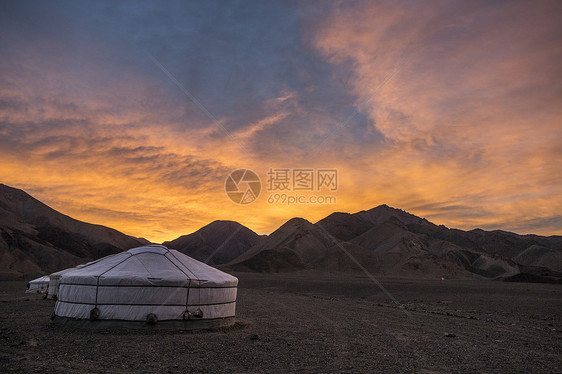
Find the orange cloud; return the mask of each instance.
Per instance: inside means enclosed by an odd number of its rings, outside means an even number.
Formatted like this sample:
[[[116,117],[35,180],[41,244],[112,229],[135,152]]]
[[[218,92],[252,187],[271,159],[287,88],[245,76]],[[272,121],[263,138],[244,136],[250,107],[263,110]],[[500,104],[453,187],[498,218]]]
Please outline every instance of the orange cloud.
[[[384,4],[343,2],[318,19],[303,18],[301,39],[311,41],[307,52],[288,52],[280,74],[264,75],[254,81],[253,71],[235,68],[248,74],[238,80],[248,92],[233,90],[235,96],[219,97],[234,110],[221,109],[222,102],[200,92],[192,92],[218,121],[211,120],[144,54],[136,54],[90,34],[78,47],[47,36],[35,39],[16,34],[9,53],[0,57],[0,173],[3,183],[23,188],[52,207],[81,220],[98,223],[159,242],[188,233],[215,219],[234,219],[261,233],[269,233],[294,215],[315,221],[335,211],[354,212],[384,203],[407,210],[441,224],[468,229],[478,226],[548,234],[562,234],[560,213],[562,206],[562,145],[560,91],[555,82],[561,81],[559,26],[555,4],[509,5],[435,3],[435,7],[408,2]],[[340,182],[336,204],[268,204],[267,173],[270,167],[299,168],[338,168]],[[229,171],[248,167],[260,175],[264,189],[257,202],[246,206],[235,205],[222,190]],[[304,53],[320,60],[310,64],[310,71],[290,64]],[[284,74],[294,70],[300,82],[289,84]]]
[[[525,221],[556,218],[561,207],[562,180],[559,150],[562,146],[560,92],[551,82],[560,81],[561,72],[556,63],[562,56],[560,46],[552,43],[560,27],[550,4],[541,4],[539,8],[516,4],[498,9],[478,9],[478,5],[455,10],[445,4],[430,7],[400,3],[384,4],[366,3],[359,6],[344,6],[327,18],[324,27],[315,30],[315,46],[335,64],[351,63],[355,72],[351,85],[359,106],[370,114],[376,128],[387,137],[391,145],[366,154],[355,174],[371,187],[357,200],[386,202],[450,225],[465,228],[477,226],[525,230]],[[560,228],[551,225],[541,233],[561,233]]]

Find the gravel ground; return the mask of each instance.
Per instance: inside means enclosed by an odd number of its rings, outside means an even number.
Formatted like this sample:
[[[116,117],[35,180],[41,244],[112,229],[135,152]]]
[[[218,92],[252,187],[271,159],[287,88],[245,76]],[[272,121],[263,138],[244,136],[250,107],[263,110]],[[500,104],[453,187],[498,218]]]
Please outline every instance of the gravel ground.
[[[211,331],[85,330],[54,327],[49,323],[55,302],[42,299],[40,295],[25,295],[25,282],[0,282],[0,372],[5,373],[371,373],[376,372],[403,373],[562,373],[562,287],[558,285],[514,283],[468,280],[430,280],[380,279],[382,283],[400,305],[396,304],[370,280],[362,276],[298,273],[269,275],[236,273],[240,280],[237,308],[237,322],[233,327]]]

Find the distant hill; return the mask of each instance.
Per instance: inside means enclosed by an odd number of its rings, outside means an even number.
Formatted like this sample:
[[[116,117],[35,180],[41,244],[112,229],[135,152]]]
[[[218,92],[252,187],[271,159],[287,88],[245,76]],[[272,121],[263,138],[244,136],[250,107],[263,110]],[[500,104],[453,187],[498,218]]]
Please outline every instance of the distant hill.
[[[105,226],[91,224],[79,221],[56,211],[21,190],[0,184],[0,280],[29,278],[34,276],[52,272],[94,259],[142,245],[145,239],[137,239]]]
[[[328,248],[334,245],[333,241],[325,232],[308,221],[301,218],[293,218],[272,233],[235,260],[236,264],[236,268],[254,271],[264,271],[268,272],[285,271],[289,271],[308,267],[316,261],[324,256]]]
[[[405,211],[382,205],[372,209],[355,213],[333,213],[314,224],[302,218],[292,218],[268,236],[261,236],[241,224],[231,221],[214,221],[195,232],[162,244],[210,264],[241,271],[270,272],[283,272],[308,269],[322,271],[347,272],[365,269],[378,275],[408,277],[477,277],[513,281],[562,283],[562,236],[520,235],[500,230],[488,231],[477,229],[466,231],[439,226]],[[56,211],[21,190],[0,184],[0,280],[29,278],[52,272],[135,247],[147,244],[145,239],[132,237],[110,228],[79,221]]]
[[[464,273],[468,276],[468,272],[456,264],[450,263],[424,250],[423,246],[415,236],[391,222],[379,224],[369,224],[369,230],[355,217],[350,215],[345,218],[339,213],[322,220],[326,224],[331,223],[330,229],[346,237],[356,234],[355,239],[348,241],[339,240],[321,224],[313,224],[301,218],[293,218],[255,246],[226,266],[242,271],[272,272],[311,269],[322,271],[357,271],[361,269],[357,263],[351,259],[350,255],[366,269],[379,274],[408,276],[415,273],[421,276],[438,273],[447,275]]]
[[[433,277],[442,276],[462,277],[467,276],[478,276],[494,279],[516,280],[523,279],[554,281],[562,280],[562,236],[545,237],[536,235],[523,235],[502,231],[485,231],[480,229],[465,231],[439,226],[402,210],[383,205],[353,214],[336,212],[313,224],[300,218],[291,219],[268,237],[229,264],[233,269],[265,272],[310,269],[337,271],[360,269],[346,252],[355,257],[364,268],[380,274],[402,276],[412,275]]]
[[[175,249],[183,253],[200,261],[205,262],[211,265],[222,264],[229,262],[241,255],[254,245],[257,244],[261,237],[250,229],[234,221],[225,221],[217,220],[205,226],[191,234],[182,236],[174,240],[162,243],[167,247]]]
[[[389,222],[399,223],[403,225],[413,225],[411,224],[434,227],[435,225],[424,218],[421,218],[400,209],[392,208],[385,204],[381,205],[366,211],[361,211],[353,215],[364,221],[374,224]]]

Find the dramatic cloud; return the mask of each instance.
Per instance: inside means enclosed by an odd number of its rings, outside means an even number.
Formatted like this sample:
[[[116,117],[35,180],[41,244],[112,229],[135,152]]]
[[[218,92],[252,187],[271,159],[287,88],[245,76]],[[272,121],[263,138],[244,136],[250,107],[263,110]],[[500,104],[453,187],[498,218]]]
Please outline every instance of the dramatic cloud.
[[[388,146],[371,153],[364,149],[363,168],[357,170],[359,177],[366,178],[380,201],[386,201],[442,222],[466,228],[475,225],[526,230],[518,221],[537,220],[559,211],[562,181],[560,150],[562,143],[560,94],[562,70],[557,62],[562,56],[560,40],[562,27],[556,16],[561,11],[558,3],[509,3],[495,4],[466,2],[454,3],[345,3],[333,10],[321,27],[315,27],[315,44],[335,66],[350,65],[356,70],[350,85],[357,98],[356,105],[370,115],[375,127],[387,138]]]
[[[315,221],[334,211],[356,211],[387,203],[443,224],[463,228],[483,227],[562,235],[559,213],[562,207],[562,116],[561,93],[562,26],[557,17],[562,9],[558,2],[282,2],[172,1],[161,4],[150,2],[59,2],[12,1],[0,3],[0,182],[25,189],[58,210],[77,218],[111,226],[130,234],[160,241],[186,234],[215,219],[233,219],[265,234],[295,215]],[[229,201],[223,189],[227,174],[235,168],[251,168],[260,175],[265,189],[268,168],[338,168],[340,181],[336,204],[293,205],[267,204],[267,191],[252,205],[240,206]]]

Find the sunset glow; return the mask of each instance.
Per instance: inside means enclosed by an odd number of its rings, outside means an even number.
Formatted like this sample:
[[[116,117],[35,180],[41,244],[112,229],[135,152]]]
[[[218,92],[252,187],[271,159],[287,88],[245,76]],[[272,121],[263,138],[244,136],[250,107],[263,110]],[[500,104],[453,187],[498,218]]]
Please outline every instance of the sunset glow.
[[[163,2],[48,2],[4,1],[0,7],[0,183],[22,189],[62,213],[84,221],[105,225],[159,243],[194,231],[215,219],[235,220],[261,234],[270,232],[294,216],[316,221],[335,211],[355,212],[385,203],[449,227],[494,229],[562,236],[562,2],[369,2]],[[268,204],[267,173],[270,168],[330,168],[338,170],[338,190],[316,192],[337,196],[336,204]],[[225,193],[224,183],[231,170],[249,168],[261,177],[263,191],[255,202],[245,205],[234,204]]]

